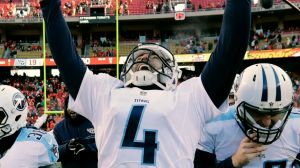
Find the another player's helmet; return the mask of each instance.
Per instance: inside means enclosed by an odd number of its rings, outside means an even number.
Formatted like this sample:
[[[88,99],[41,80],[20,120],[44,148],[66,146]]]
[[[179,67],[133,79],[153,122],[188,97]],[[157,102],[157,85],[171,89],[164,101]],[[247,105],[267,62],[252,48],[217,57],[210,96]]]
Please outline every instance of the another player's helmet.
[[[28,106],[25,96],[17,89],[13,87],[6,85],[0,85],[0,139],[4,137],[6,137],[13,134],[22,127],[26,126],[26,120],[28,109],[27,110]]]
[[[232,83],[234,83],[231,89],[229,93],[228,100],[229,98],[229,104],[230,106],[235,104],[235,85],[234,84],[237,83],[238,79],[239,81],[240,76],[238,73],[235,77],[234,82]]]
[[[273,142],[279,138],[282,132],[289,115],[292,109],[293,89],[291,80],[287,73],[278,66],[270,64],[255,64],[245,69],[241,74],[240,78],[235,84],[237,119],[239,125],[247,137],[258,143],[269,144]],[[270,117],[266,121],[270,123],[267,129],[266,126],[262,126],[263,120],[258,119],[266,116]],[[256,133],[258,137],[254,138],[250,137],[251,133]]]
[[[122,70],[121,74],[121,78],[125,84],[125,88],[130,85],[139,86],[150,86],[154,85],[164,90],[170,90],[174,89],[177,85],[178,78],[181,76],[181,72],[176,62],[173,54],[169,50],[162,46],[157,44],[151,43],[145,43],[139,45],[133,49],[127,57]]]

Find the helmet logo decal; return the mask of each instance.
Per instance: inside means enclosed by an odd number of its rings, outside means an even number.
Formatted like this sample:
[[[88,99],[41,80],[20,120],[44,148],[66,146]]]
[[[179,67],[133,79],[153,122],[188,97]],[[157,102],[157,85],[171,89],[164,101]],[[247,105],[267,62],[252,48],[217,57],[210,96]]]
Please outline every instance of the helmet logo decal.
[[[13,96],[12,100],[13,102],[13,106],[19,111],[23,111],[26,107],[26,101],[24,96],[19,93],[15,93]]]
[[[262,94],[261,101],[263,101],[267,102],[268,100],[268,86],[266,74],[263,66],[261,66],[262,70],[263,84],[262,90]]]
[[[281,90],[278,76],[274,68],[273,67],[272,65],[271,67],[273,71],[275,76],[276,86],[276,101],[281,101]]]
[[[87,128],[87,132],[91,134],[95,134],[94,128]]]
[[[234,83],[234,90],[236,93],[240,85],[242,77],[243,77],[243,73],[242,73],[238,76],[236,76],[236,81]]]

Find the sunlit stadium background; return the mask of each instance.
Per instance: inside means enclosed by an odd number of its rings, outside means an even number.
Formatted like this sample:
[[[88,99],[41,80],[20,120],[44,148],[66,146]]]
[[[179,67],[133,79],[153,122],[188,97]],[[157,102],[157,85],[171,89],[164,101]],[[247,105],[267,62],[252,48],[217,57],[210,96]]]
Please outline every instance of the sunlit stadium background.
[[[223,10],[226,4],[223,0],[122,0],[118,2],[110,0],[62,0],[61,7],[74,39],[78,53],[86,64],[96,73],[104,72],[118,77],[119,69],[130,50],[140,42],[150,42],[159,43],[168,48],[173,52],[181,67],[190,71],[186,76],[199,75],[210,54],[216,45],[221,25]],[[49,131],[63,118],[62,112],[65,98],[68,91],[57,70],[47,43],[47,39],[43,36],[43,26],[40,6],[37,0],[0,0],[0,83],[11,85],[20,89],[27,97],[29,103],[28,124],[34,124],[38,118],[45,112],[50,114],[43,128]],[[280,0],[275,0],[275,4],[269,11],[262,8],[257,4],[252,4],[252,25],[251,36],[243,67],[259,62],[270,62],[278,65],[287,70],[293,79],[295,92],[295,107],[300,108],[300,98],[300,14],[293,10]],[[300,6],[300,0],[292,0],[295,5]],[[45,38],[45,49],[43,44]]]

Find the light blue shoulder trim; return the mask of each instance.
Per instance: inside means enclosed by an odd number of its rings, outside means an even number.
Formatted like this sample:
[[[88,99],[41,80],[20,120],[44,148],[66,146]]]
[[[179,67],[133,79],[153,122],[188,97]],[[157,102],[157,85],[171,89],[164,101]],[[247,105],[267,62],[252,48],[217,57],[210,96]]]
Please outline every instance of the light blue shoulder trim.
[[[294,113],[292,112],[289,117],[290,118],[300,118],[300,113]]]
[[[20,133],[16,140],[16,141],[20,142],[29,141],[40,143],[42,143],[45,147],[47,150],[49,158],[49,160],[51,163],[55,163],[58,159],[58,145],[53,135],[50,134],[42,130],[33,128],[22,128]]]
[[[236,111],[235,108],[231,107],[233,108],[229,108],[229,109],[226,113],[222,113],[222,114],[216,117],[209,121],[210,122],[224,121],[229,120],[233,120],[235,119],[235,115]]]

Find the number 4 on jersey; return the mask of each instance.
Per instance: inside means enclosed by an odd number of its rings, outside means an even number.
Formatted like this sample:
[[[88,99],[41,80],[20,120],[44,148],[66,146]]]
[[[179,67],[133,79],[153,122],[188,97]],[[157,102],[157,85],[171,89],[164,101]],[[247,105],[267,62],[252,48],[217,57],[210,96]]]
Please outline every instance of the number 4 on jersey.
[[[151,164],[151,165],[155,164],[155,157],[156,151],[158,147],[158,142],[156,142],[156,140],[157,130],[148,130],[144,129],[144,139],[143,141],[139,141],[135,139],[138,132],[138,131],[142,116],[145,106],[139,105],[132,107],[129,118],[128,117],[127,125],[125,130],[125,134],[122,141],[121,146],[122,147],[127,148],[125,147],[132,148],[139,148],[143,150],[143,154],[142,163],[145,164]]]

